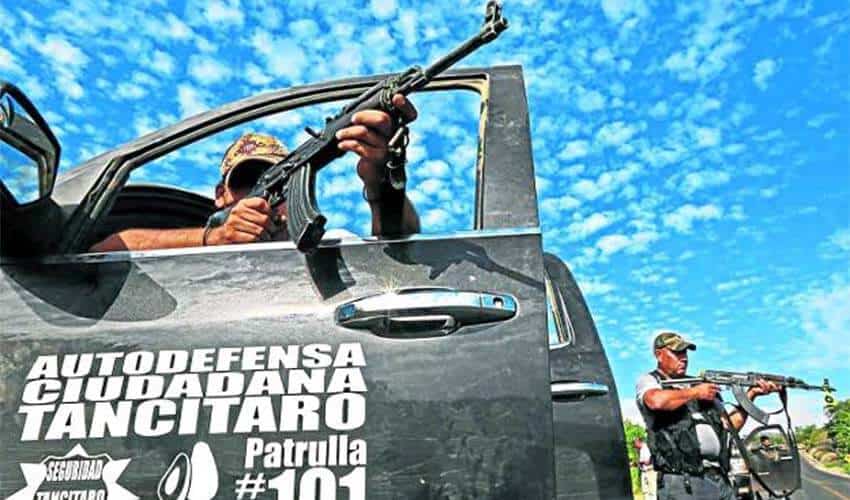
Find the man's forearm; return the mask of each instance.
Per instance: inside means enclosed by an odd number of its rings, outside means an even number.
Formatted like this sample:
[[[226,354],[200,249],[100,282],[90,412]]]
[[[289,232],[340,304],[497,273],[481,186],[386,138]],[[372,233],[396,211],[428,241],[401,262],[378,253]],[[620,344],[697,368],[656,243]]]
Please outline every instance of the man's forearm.
[[[740,408],[730,413],[729,414],[729,419],[731,424],[736,430],[740,430],[746,422],[748,415]]]
[[[127,229],[111,235],[102,241],[90,247],[89,252],[105,252],[131,250],[144,250],[194,247],[203,245],[203,236],[204,228],[181,228],[179,229]]]
[[[412,234],[420,232],[420,223],[418,215],[409,199],[405,196],[402,207],[401,230],[401,234]],[[370,202],[372,235],[378,236],[384,234],[381,222],[381,214],[382,206],[379,200],[375,202]]]
[[[697,397],[691,387],[679,389],[657,389],[650,391],[644,395],[644,402],[649,409],[656,410],[671,411],[677,409]]]

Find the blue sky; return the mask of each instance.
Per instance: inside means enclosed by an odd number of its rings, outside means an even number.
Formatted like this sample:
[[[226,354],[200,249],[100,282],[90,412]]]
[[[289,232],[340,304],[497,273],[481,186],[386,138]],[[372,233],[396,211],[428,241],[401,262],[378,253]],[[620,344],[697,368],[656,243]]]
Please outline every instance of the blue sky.
[[[523,64],[530,107],[544,247],[566,261],[578,277],[611,360],[627,415],[635,414],[631,400],[635,378],[653,364],[648,343],[657,329],[679,329],[700,344],[691,367],[783,372],[814,381],[828,375],[846,398],[850,390],[850,265],[850,35],[850,5],[842,1],[739,1],[684,2],[640,0],[540,2],[507,0],[503,10],[512,27],[498,40],[460,65]],[[356,3],[299,1],[132,2],[132,6],[95,1],[46,2],[13,0],[0,6],[0,75],[22,87],[45,113],[64,146],[63,168],[180,119],[258,92],[335,78],[393,71],[429,61],[478,28],[484,2],[433,1],[426,4],[387,0]],[[412,195],[429,231],[466,228],[471,216],[474,144],[464,130],[475,130],[476,98],[458,94],[442,104],[430,95],[413,98],[423,115],[415,124],[411,157]],[[218,175],[215,166],[232,136],[211,139],[194,152],[157,164],[137,179],[179,183],[208,194]],[[333,166],[322,195],[337,224],[362,229],[365,209],[350,171],[349,166]],[[258,129],[293,129],[281,137],[289,146],[302,137],[300,126],[314,124],[329,107],[255,125]],[[802,422],[819,419],[820,396],[795,393],[790,400]]]

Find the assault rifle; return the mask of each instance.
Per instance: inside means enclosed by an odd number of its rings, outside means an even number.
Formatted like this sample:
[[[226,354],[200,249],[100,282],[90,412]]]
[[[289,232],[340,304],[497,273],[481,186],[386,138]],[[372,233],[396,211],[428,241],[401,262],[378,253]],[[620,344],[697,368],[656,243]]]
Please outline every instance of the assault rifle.
[[[661,381],[662,387],[668,388],[680,385],[695,385],[703,383],[708,383],[730,387],[737,401],[747,414],[763,424],[767,424],[770,413],[764,411],[759,408],[747,397],[747,389],[757,385],[757,380],[762,379],[769,382],[773,382],[784,390],[788,388],[824,391],[828,397],[836,390],[829,385],[828,379],[824,379],[823,385],[811,385],[798,378],[771,374],[752,372],[745,373],[715,370],[706,370],[696,377],[688,377],[673,379],[668,379]],[[785,399],[782,395],[783,407],[785,406]]]
[[[347,105],[335,116],[327,118],[323,129],[320,133],[307,126],[307,131],[312,137],[300,145],[282,160],[265,171],[246,197],[264,197],[274,209],[282,203],[287,202],[287,228],[299,251],[310,253],[317,247],[325,231],[326,217],[321,214],[316,206],[315,195],[315,176],[320,169],[345,153],[337,148],[336,132],[350,125],[354,114],[363,110],[380,110],[389,114],[397,125],[404,125],[401,113],[391,104],[392,97],[396,94],[406,95],[422,88],[436,76],[464,57],[496,38],[509,25],[501,14],[501,7],[497,1],[490,0],[486,7],[485,21],[479,33],[469,39],[425,69],[414,66],[401,73],[386,78],[365,91]],[[228,208],[213,213],[208,222],[209,228],[223,225],[230,213]],[[401,190],[404,186],[403,171],[389,178],[393,189]]]

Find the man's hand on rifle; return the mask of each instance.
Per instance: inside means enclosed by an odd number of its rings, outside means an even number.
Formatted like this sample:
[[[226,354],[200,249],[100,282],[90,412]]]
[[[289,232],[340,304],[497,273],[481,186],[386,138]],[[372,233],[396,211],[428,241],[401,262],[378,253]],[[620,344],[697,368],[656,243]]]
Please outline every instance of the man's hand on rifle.
[[[690,390],[692,391],[695,399],[707,401],[713,401],[717,396],[720,391],[720,387],[718,385],[710,383],[702,383],[692,387]]]
[[[337,134],[340,150],[355,152],[360,158],[357,168],[358,173],[367,189],[373,191],[378,190],[387,156],[389,139],[395,131],[396,125],[389,114],[382,111],[368,110],[356,113],[352,118],[353,125],[342,129]],[[279,205],[276,213],[272,213],[271,207],[265,199],[258,197],[238,199],[224,224],[210,230],[203,240],[206,245],[217,245],[254,242],[263,239],[264,232],[277,239],[285,228],[286,212],[285,204]],[[416,108],[402,95],[398,94],[393,97],[393,103],[407,123],[416,119],[417,115]]]
[[[338,146],[341,150],[353,152],[361,156],[356,169],[368,192],[373,192],[377,190],[384,174],[383,169],[387,160],[388,150],[388,142],[397,128],[390,115],[382,111],[372,110],[366,110],[354,114],[352,118],[353,125],[340,130],[336,135],[339,142]],[[418,114],[416,108],[402,94],[396,94],[393,98],[393,104],[403,117],[405,124],[415,120]]]
[[[749,388],[747,392],[747,397],[751,400],[759,396],[775,392],[778,392],[782,390],[780,386],[773,382],[767,381],[763,379],[756,380],[757,385]]]
[[[266,199],[258,197],[240,199],[234,206],[224,224],[218,227],[211,229],[205,238],[205,245],[220,245],[236,243],[246,243],[259,241],[263,233],[269,230],[271,223],[271,207]]]

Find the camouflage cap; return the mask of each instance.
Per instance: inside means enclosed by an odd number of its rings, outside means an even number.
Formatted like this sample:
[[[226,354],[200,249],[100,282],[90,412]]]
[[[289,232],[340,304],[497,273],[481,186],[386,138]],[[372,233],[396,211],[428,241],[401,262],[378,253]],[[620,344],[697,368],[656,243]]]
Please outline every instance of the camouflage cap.
[[[275,138],[269,135],[254,133],[247,133],[238,138],[226,151],[223,157],[220,168],[221,173],[226,185],[231,172],[238,166],[250,160],[257,160],[273,164],[285,158],[288,153],[287,149]]]
[[[696,350],[696,345],[684,339],[680,334],[672,332],[662,332],[655,337],[653,344],[653,349],[660,349],[665,347],[678,352],[686,350]]]

